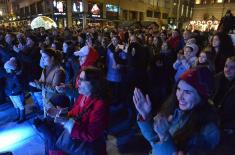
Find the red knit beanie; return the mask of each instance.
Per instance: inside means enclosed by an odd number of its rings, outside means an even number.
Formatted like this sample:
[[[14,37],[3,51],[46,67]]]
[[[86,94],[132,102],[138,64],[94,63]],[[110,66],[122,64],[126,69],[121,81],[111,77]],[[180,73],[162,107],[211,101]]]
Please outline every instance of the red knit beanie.
[[[187,70],[186,72],[181,75],[180,80],[182,80],[186,82],[190,85],[193,86],[202,97],[209,98],[212,94],[214,82],[214,78],[212,72],[206,67],[197,67]]]

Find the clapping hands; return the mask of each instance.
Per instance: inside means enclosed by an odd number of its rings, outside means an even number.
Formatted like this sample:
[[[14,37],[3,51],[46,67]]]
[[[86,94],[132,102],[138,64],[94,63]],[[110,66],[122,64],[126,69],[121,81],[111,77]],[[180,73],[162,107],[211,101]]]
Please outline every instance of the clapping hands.
[[[37,85],[38,81],[36,80],[33,81],[35,82],[29,82],[29,85],[33,87],[37,87]]]
[[[63,83],[61,83],[61,84],[55,87],[56,91],[59,93],[64,93],[66,90],[66,85]]]
[[[53,114],[55,114],[54,117],[54,121],[55,123],[59,123],[63,125],[69,120],[67,116],[68,110],[68,108],[65,108],[61,109],[57,110],[59,111],[55,111],[57,112]]]
[[[161,114],[159,114],[154,117],[154,122],[153,127],[154,125],[154,130],[158,135],[161,141],[169,135],[169,131],[168,133],[170,126],[170,122],[169,124],[170,120],[167,117]]]
[[[151,103],[150,99],[148,95],[144,96],[140,89],[136,88],[135,88],[133,97],[133,101],[137,110],[139,113],[143,118],[143,119],[147,119],[151,112],[152,106],[151,108]]]

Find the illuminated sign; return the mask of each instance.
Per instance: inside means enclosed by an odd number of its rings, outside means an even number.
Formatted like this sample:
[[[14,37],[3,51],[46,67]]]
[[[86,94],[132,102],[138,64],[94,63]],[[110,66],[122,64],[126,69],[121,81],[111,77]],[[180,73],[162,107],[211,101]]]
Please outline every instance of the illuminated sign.
[[[95,15],[99,15],[100,14],[100,10],[97,4],[94,4],[91,10],[91,13]]]
[[[89,15],[90,17],[101,18],[102,16],[102,4],[97,3],[93,3],[92,5],[92,3],[88,3],[88,7]]]
[[[113,12],[118,12],[118,6],[109,4],[106,4],[106,11]]]
[[[66,15],[66,13],[54,13],[54,15]]]
[[[83,12],[84,11],[83,7],[83,3],[81,2],[75,2],[77,3],[73,3],[73,12]]]
[[[109,18],[118,18],[119,7],[115,5],[110,4],[106,4],[106,17]]]
[[[66,11],[66,2],[57,0],[54,0],[53,3],[54,8],[54,12],[59,13],[67,12]]]

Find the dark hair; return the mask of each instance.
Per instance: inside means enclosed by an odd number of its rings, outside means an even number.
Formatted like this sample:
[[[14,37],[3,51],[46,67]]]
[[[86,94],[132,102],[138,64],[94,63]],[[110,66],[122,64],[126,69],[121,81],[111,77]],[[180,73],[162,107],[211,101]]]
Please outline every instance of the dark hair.
[[[190,52],[193,52],[193,48],[189,46],[186,45],[184,48],[188,48],[192,51]]]
[[[105,48],[106,47],[109,45],[110,41],[109,37],[104,37],[103,36],[102,41],[104,41]]]
[[[212,41],[213,43],[213,39],[215,36],[219,36],[218,37],[220,41],[219,50],[220,54],[227,56],[235,55],[234,54],[234,49],[232,40],[230,36],[224,33],[220,32],[217,33],[213,36]],[[212,48],[214,52],[214,47],[212,47]]]
[[[202,128],[205,127],[206,123],[213,122],[217,124],[219,120],[214,108],[213,108],[205,98],[201,97],[201,100],[199,104],[195,106],[192,110],[186,111],[185,112],[182,117],[184,118],[188,118],[187,122],[183,125],[183,127],[176,131],[172,136],[174,141],[178,148],[183,150],[187,147],[187,143],[194,135],[199,133]],[[167,117],[174,114],[175,111],[178,107],[178,101],[176,95],[176,84],[175,87],[171,95],[161,108],[160,113],[164,114]]]
[[[235,56],[231,56],[233,57],[228,57],[226,61],[228,60],[234,62],[235,62]]]
[[[75,52],[75,47],[72,41],[65,41],[64,44],[65,42],[68,46],[67,53],[66,52],[66,57],[72,57],[74,52]]]
[[[207,58],[205,65],[209,68],[209,70],[213,72],[214,74],[215,70],[215,64],[213,60],[215,60],[213,58],[213,54],[211,50],[208,48],[206,48],[202,50],[199,55],[202,53],[205,53]],[[198,60],[198,63],[200,66],[199,62]]]
[[[90,83],[92,87],[91,96],[97,98],[101,99],[105,99],[107,95],[106,94],[106,84],[103,74],[100,69],[99,69],[95,67],[87,67],[82,70],[83,71],[85,72],[85,79],[90,82]]]
[[[60,64],[62,58],[62,54],[57,50],[55,50],[51,48],[43,48],[42,51],[42,53],[44,53],[48,55],[50,57],[54,57],[55,66],[56,65]]]

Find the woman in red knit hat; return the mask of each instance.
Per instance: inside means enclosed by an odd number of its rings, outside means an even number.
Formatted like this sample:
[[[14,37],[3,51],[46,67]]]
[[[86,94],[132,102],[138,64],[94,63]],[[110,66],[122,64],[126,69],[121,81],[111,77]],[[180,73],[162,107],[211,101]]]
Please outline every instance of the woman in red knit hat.
[[[142,92],[137,88],[134,90],[133,100],[136,108],[139,114],[138,115],[137,121],[142,133],[152,146],[152,155],[172,155],[173,153],[198,154],[203,154],[215,148],[219,141],[219,130],[217,124],[217,116],[208,101],[209,98],[213,89],[213,77],[210,71],[205,67],[201,67],[199,68],[191,69],[185,72],[180,78],[176,90],[169,99],[163,106],[160,111],[155,117],[151,117],[151,102],[148,95],[144,96]]]

